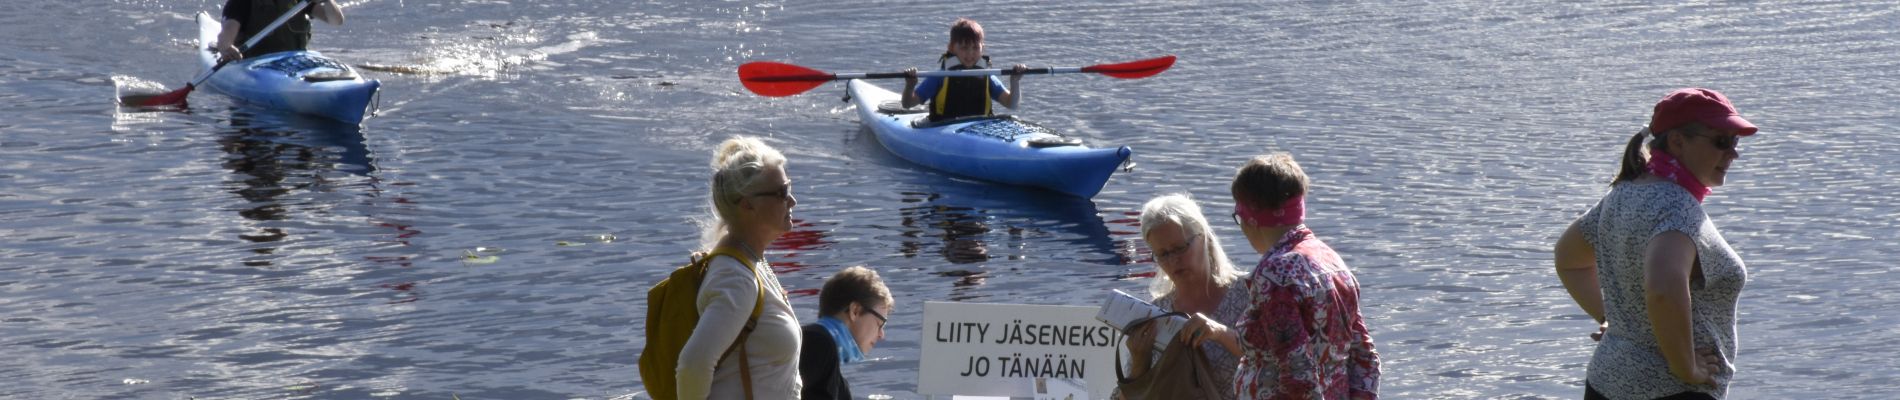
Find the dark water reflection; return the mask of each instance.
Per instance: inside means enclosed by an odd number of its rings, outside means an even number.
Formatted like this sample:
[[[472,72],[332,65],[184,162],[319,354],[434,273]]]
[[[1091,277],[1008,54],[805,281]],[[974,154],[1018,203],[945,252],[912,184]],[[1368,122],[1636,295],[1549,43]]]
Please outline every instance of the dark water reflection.
[[[904,237],[917,240],[905,240],[901,244],[904,257],[915,257],[924,252],[927,243],[923,240],[940,239],[938,252],[951,264],[981,263],[989,260],[989,251],[982,237],[992,229],[982,220],[981,215],[972,215],[975,210],[971,208],[927,204],[901,208],[902,226],[912,229],[902,233]],[[935,194],[919,193],[902,193],[905,197],[901,202],[910,203],[928,203],[939,197]]]
[[[1114,264],[1120,260],[1108,230],[1092,201],[1039,190],[1005,187],[948,178],[926,183],[931,191],[902,191],[898,193],[904,206],[898,209],[905,239],[900,244],[905,257],[917,257],[926,253],[935,253],[951,264],[981,264],[997,257],[1007,260],[1021,260],[1029,254],[1046,252],[1040,246],[1059,245],[1065,253],[1079,253],[1077,261]],[[1071,238],[1054,244],[1038,239],[1060,234]]]
[[[372,155],[365,144],[360,126],[321,119],[262,110],[249,110],[240,108],[232,111],[228,130],[220,130],[216,144],[228,155],[222,165],[233,172],[228,189],[252,206],[238,210],[239,216],[252,221],[281,221],[289,218],[286,208],[300,205],[279,200],[286,194],[304,191],[328,191],[333,184],[326,176],[332,171],[372,178],[368,189],[374,189]],[[240,234],[240,239],[256,243],[279,242],[289,235],[279,224],[259,224],[256,231]],[[271,254],[275,247],[253,247],[251,251],[260,254]],[[246,266],[270,266],[269,260],[246,261]]]

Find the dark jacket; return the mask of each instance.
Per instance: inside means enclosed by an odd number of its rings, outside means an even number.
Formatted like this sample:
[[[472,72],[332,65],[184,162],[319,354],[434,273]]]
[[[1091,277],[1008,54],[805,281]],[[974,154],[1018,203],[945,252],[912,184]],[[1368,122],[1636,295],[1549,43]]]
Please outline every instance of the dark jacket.
[[[225,19],[238,21],[240,25],[239,33],[233,45],[240,46],[276,19],[289,11],[291,7],[297,4],[297,0],[228,0],[223,9],[222,15]],[[310,17],[314,5],[305,9],[260,41],[253,48],[242,50],[246,58],[283,51],[306,50],[310,39],[311,24]]]
[[[841,361],[839,357],[839,347],[832,335],[821,324],[814,323],[803,326],[802,333],[803,338],[799,363],[799,371],[803,386],[801,399],[852,399],[848,384],[841,374]]]

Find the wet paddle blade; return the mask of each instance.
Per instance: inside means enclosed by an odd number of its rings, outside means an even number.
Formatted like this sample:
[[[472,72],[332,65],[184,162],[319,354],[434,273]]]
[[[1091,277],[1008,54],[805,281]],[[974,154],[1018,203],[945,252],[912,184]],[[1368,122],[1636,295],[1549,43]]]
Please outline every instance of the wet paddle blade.
[[[1122,79],[1137,79],[1156,75],[1168,69],[1174,64],[1176,57],[1171,55],[1161,57],[1115,64],[1101,64],[1082,68],[1081,72],[1096,73]]]
[[[188,95],[194,88],[191,84],[183,88],[160,94],[132,94],[119,97],[119,105],[137,107],[185,107]]]
[[[743,85],[753,93],[769,97],[781,97],[799,94],[834,80],[834,75],[817,70],[796,65],[776,62],[759,61],[744,64],[739,67],[738,72]]]

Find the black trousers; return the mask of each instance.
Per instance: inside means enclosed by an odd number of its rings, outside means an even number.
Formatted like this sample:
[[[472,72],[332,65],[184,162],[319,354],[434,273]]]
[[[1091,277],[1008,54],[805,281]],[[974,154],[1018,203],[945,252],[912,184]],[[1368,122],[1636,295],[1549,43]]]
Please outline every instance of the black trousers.
[[[1695,392],[1684,392],[1654,399],[1657,400],[1714,400],[1713,396],[1705,393]],[[1585,400],[1612,400],[1598,392],[1586,381],[1586,387]]]

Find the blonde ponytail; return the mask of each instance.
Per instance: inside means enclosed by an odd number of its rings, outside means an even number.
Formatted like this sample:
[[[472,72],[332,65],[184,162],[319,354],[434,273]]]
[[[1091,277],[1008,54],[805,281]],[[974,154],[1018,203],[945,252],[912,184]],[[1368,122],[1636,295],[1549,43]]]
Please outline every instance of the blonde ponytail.
[[[701,251],[710,251],[720,238],[728,232],[729,221],[737,215],[735,207],[742,198],[744,188],[748,187],[766,169],[776,166],[783,166],[787,160],[781,153],[758,138],[746,136],[735,136],[726,140],[715,148],[710,165],[713,172],[710,182],[709,199],[709,215],[699,221],[702,228],[700,241]]]

